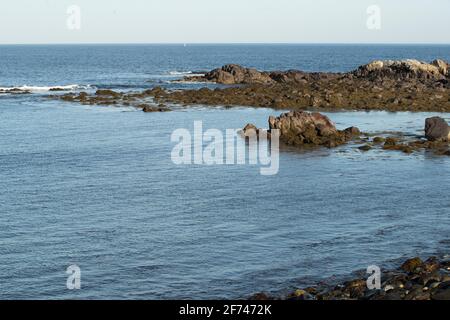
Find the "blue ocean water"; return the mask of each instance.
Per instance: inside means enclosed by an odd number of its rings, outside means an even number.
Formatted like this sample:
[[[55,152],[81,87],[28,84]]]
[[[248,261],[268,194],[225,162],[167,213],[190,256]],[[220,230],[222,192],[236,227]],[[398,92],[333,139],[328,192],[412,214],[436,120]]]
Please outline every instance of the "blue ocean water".
[[[426,153],[410,155],[374,150],[363,154],[352,145],[336,149],[305,152],[286,150],[281,154],[279,175],[261,177],[258,166],[175,166],[169,158],[174,145],[169,138],[176,128],[192,129],[194,121],[202,120],[205,128],[241,128],[248,122],[267,127],[267,117],[281,112],[268,109],[240,108],[231,109],[192,107],[168,113],[147,114],[128,108],[82,106],[45,99],[47,87],[77,85],[80,89],[111,88],[117,90],[135,90],[159,86],[178,88],[199,86],[170,83],[185,73],[197,73],[231,62],[266,70],[295,68],[310,71],[347,71],[375,59],[417,58],[428,62],[439,57],[450,61],[450,46],[238,45],[101,45],[71,46],[0,46],[0,88],[27,86],[34,89],[31,95],[0,95],[0,299],[95,299],[241,298],[260,291],[279,292],[292,287],[311,285],[318,281],[342,277],[373,264],[387,269],[406,256],[449,254],[450,160]],[[401,131],[412,135],[421,134],[425,117],[439,115],[449,119],[450,114],[428,113],[338,112],[328,114],[341,129],[354,124],[366,132]],[[72,291],[66,289],[66,268],[74,263],[82,269],[82,290]]]

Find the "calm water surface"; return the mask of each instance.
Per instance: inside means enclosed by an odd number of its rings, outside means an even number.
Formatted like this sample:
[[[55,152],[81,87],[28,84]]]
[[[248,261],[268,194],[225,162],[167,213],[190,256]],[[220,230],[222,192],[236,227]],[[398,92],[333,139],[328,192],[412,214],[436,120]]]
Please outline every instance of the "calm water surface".
[[[280,292],[291,287],[309,285],[321,280],[344,276],[375,263],[386,268],[411,255],[449,254],[450,241],[450,159],[422,153],[412,155],[374,150],[363,154],[353,145],[327,150],[304,152],[288,150],[281,154],[279,175],[261,177],[258,166],[175,166],[169,156],[174,145],[170,140],[171,131],[178,128],[192,129],[194,121],[202,120],[205,128],[240,128],[249,122],[266,127],[268,115],[278,115],[280,111],[246,108],[225,109],[195,107],[162,114],[148,114],[125,108],[89,107],[46,100],[42,88],[31,95],[18,96],[0,95],[0,299],[61,298],[138,299],[193,298],[241,298],[260,291]],[[450,47],[350,46],[115,46],[0,46],[0,87],[27,86],[40,87],[75,84],[87,89],[104,88],[134,90],[156,86],[178,87],[168,82],[183,72],[197,72],[232,62],[264,69],[299,69],[321,71],[345,71],[376,58],[419,58],[427,61],[439,57],[450,60]],[[366,132],[400,131],[413,135],[422,134],[424,119],[434,114],[450,119],[450,114],[365,112],[340,112],[328,114],[341,129],[354,124]],[[66,290],[66,268],[73,263],[82,268],[82,291]]]

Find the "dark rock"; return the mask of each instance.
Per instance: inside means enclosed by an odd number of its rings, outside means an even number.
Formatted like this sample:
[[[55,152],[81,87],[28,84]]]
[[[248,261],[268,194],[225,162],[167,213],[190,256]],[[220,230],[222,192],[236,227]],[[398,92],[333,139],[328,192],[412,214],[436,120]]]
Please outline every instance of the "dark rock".
[[[432,117],[434,118],[430,118],[426,119],[425,128],[425,134],[426,138],[430,141],[448,141],[450,136],[450,128],[447,122],[443,119],[439,117]]]
[[[211,72],[207,73],[204,77],[206,80],[215,82],[221,84],[255,84],[253,83],[264,84],[270,83],[273,81],[270,77],[268,73],[260,72],[255,69],[247,68],[233,64],[229,64],[231,65],[226,65],[219,69],[212,70]],[[192,80],[192,77],[187,78]]]
[[[171,110],[165,107],[155,106],[144,104],[141,105],[139,105],[138,108],[140,108],[144,111],[143,112],[149,113],[154,112],[167,112]]]
[[[381,144],[385,142],[386,140],[385,138],[381,137],[376,137],[373,139],[373,143],[377,144]]]
[[[313,300],[313,296],[305,290],[296,290],[295,292],[287,297],[287,300],[295,300],[300,301]]]
[[[381,296],[379,300],[396,301],[403,300],[404,296],[401,291],[397,290],[391,290],[388,292],[383,296]]]
[[[424,285],[424,286],[428,286],[433,283],[438,282],[441,280],[441,274],[440,276],[439,272],[435,272],[427,273],[427,270],[426,272],[425,268],[423,264],[422,267],[421,267],[424,273],[420,278],[420,283]]]
[[[301,71],[294,70],[290,70],[286,72],[278,71],[270,73],[270,78],[274,81],[280,83],[288,84],[289,83],[298,83],[303,81],[307,81],[307,78],[310,76],[306,73]]]
[[[401,267],[401,269],[409,273],[414,273],[419,268],[423,265],[423,261],[419,258],[417,257],[407,260]]]
[[[353,137],[357,137],[361,135],[361,131],[356,127],[349,127],[344,130],[344,132],[347,136],[351,138]]]
[[[384,146],[393,146],[397,145],[398,141],[396,138],[392,137],[387,137],[389,138],[385,139],[385,143]]]
[[[441,265],[439,259],[435,257],[432,257],[428,259],[423,263],[422,267],[425,273],[432,273],[438,271],[441,267]]]
[[[445,283],[441,283],[437,289],[437,291],[431,296],[432,300],[450,300],[450,282],[443,282]]]
[[[359,279],[351,281],[350,281],[344,284],[344,289],[343,291],[349,294],[351,298],[355,299],[363,297],[367,288],[367,281],[363,279]]]
[[[259,293],[250,297],[249,300],[254,301],[265,301],[272,300],[272,298],[268,295],[264,293]]]
[[[366,152],[371,150],[372,148],[372,146],[368,144],[363,146],[362,146],[358,148],[359,150],[364,151]]]
[[[97,96],[107,96],[116,98],[121,96],[122,94],[111,90],[101,89],[99,90],[97,90],[96,93]]]

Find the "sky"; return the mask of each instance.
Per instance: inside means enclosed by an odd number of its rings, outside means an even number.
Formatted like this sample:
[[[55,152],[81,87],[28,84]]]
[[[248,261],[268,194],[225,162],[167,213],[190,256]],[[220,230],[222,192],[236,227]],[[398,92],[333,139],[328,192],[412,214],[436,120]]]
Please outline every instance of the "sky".
[[[450,43],[450,0],[231,0],[13,0],[2,0],[0,7],[0,44],[73,43],[446,43]]]

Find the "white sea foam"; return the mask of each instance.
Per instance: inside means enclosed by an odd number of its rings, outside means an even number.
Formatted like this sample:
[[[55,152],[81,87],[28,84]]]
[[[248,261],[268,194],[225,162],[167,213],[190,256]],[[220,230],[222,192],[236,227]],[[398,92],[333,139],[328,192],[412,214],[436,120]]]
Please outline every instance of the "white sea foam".
[[[185,75],[192,74],[192,71],[184,71],[186,72],[180,71],[170,71],[169,74],[172,75]]]
[[[204,73],[195,73],[191,71],[184,71],[186,72],[178,71],[171,71],[170,70],[169,75],[176,76],[182,76],[191,77],[200,76],[204,76]]]
[[[31,86],[27,85],[12,87],[0,87],[0,93],[10,93],[32,92],[40,93],[38,92],[60,91],[80,90],[93,88],[89,85],[84,85],[72,84],[74,85],[52,86]]]

